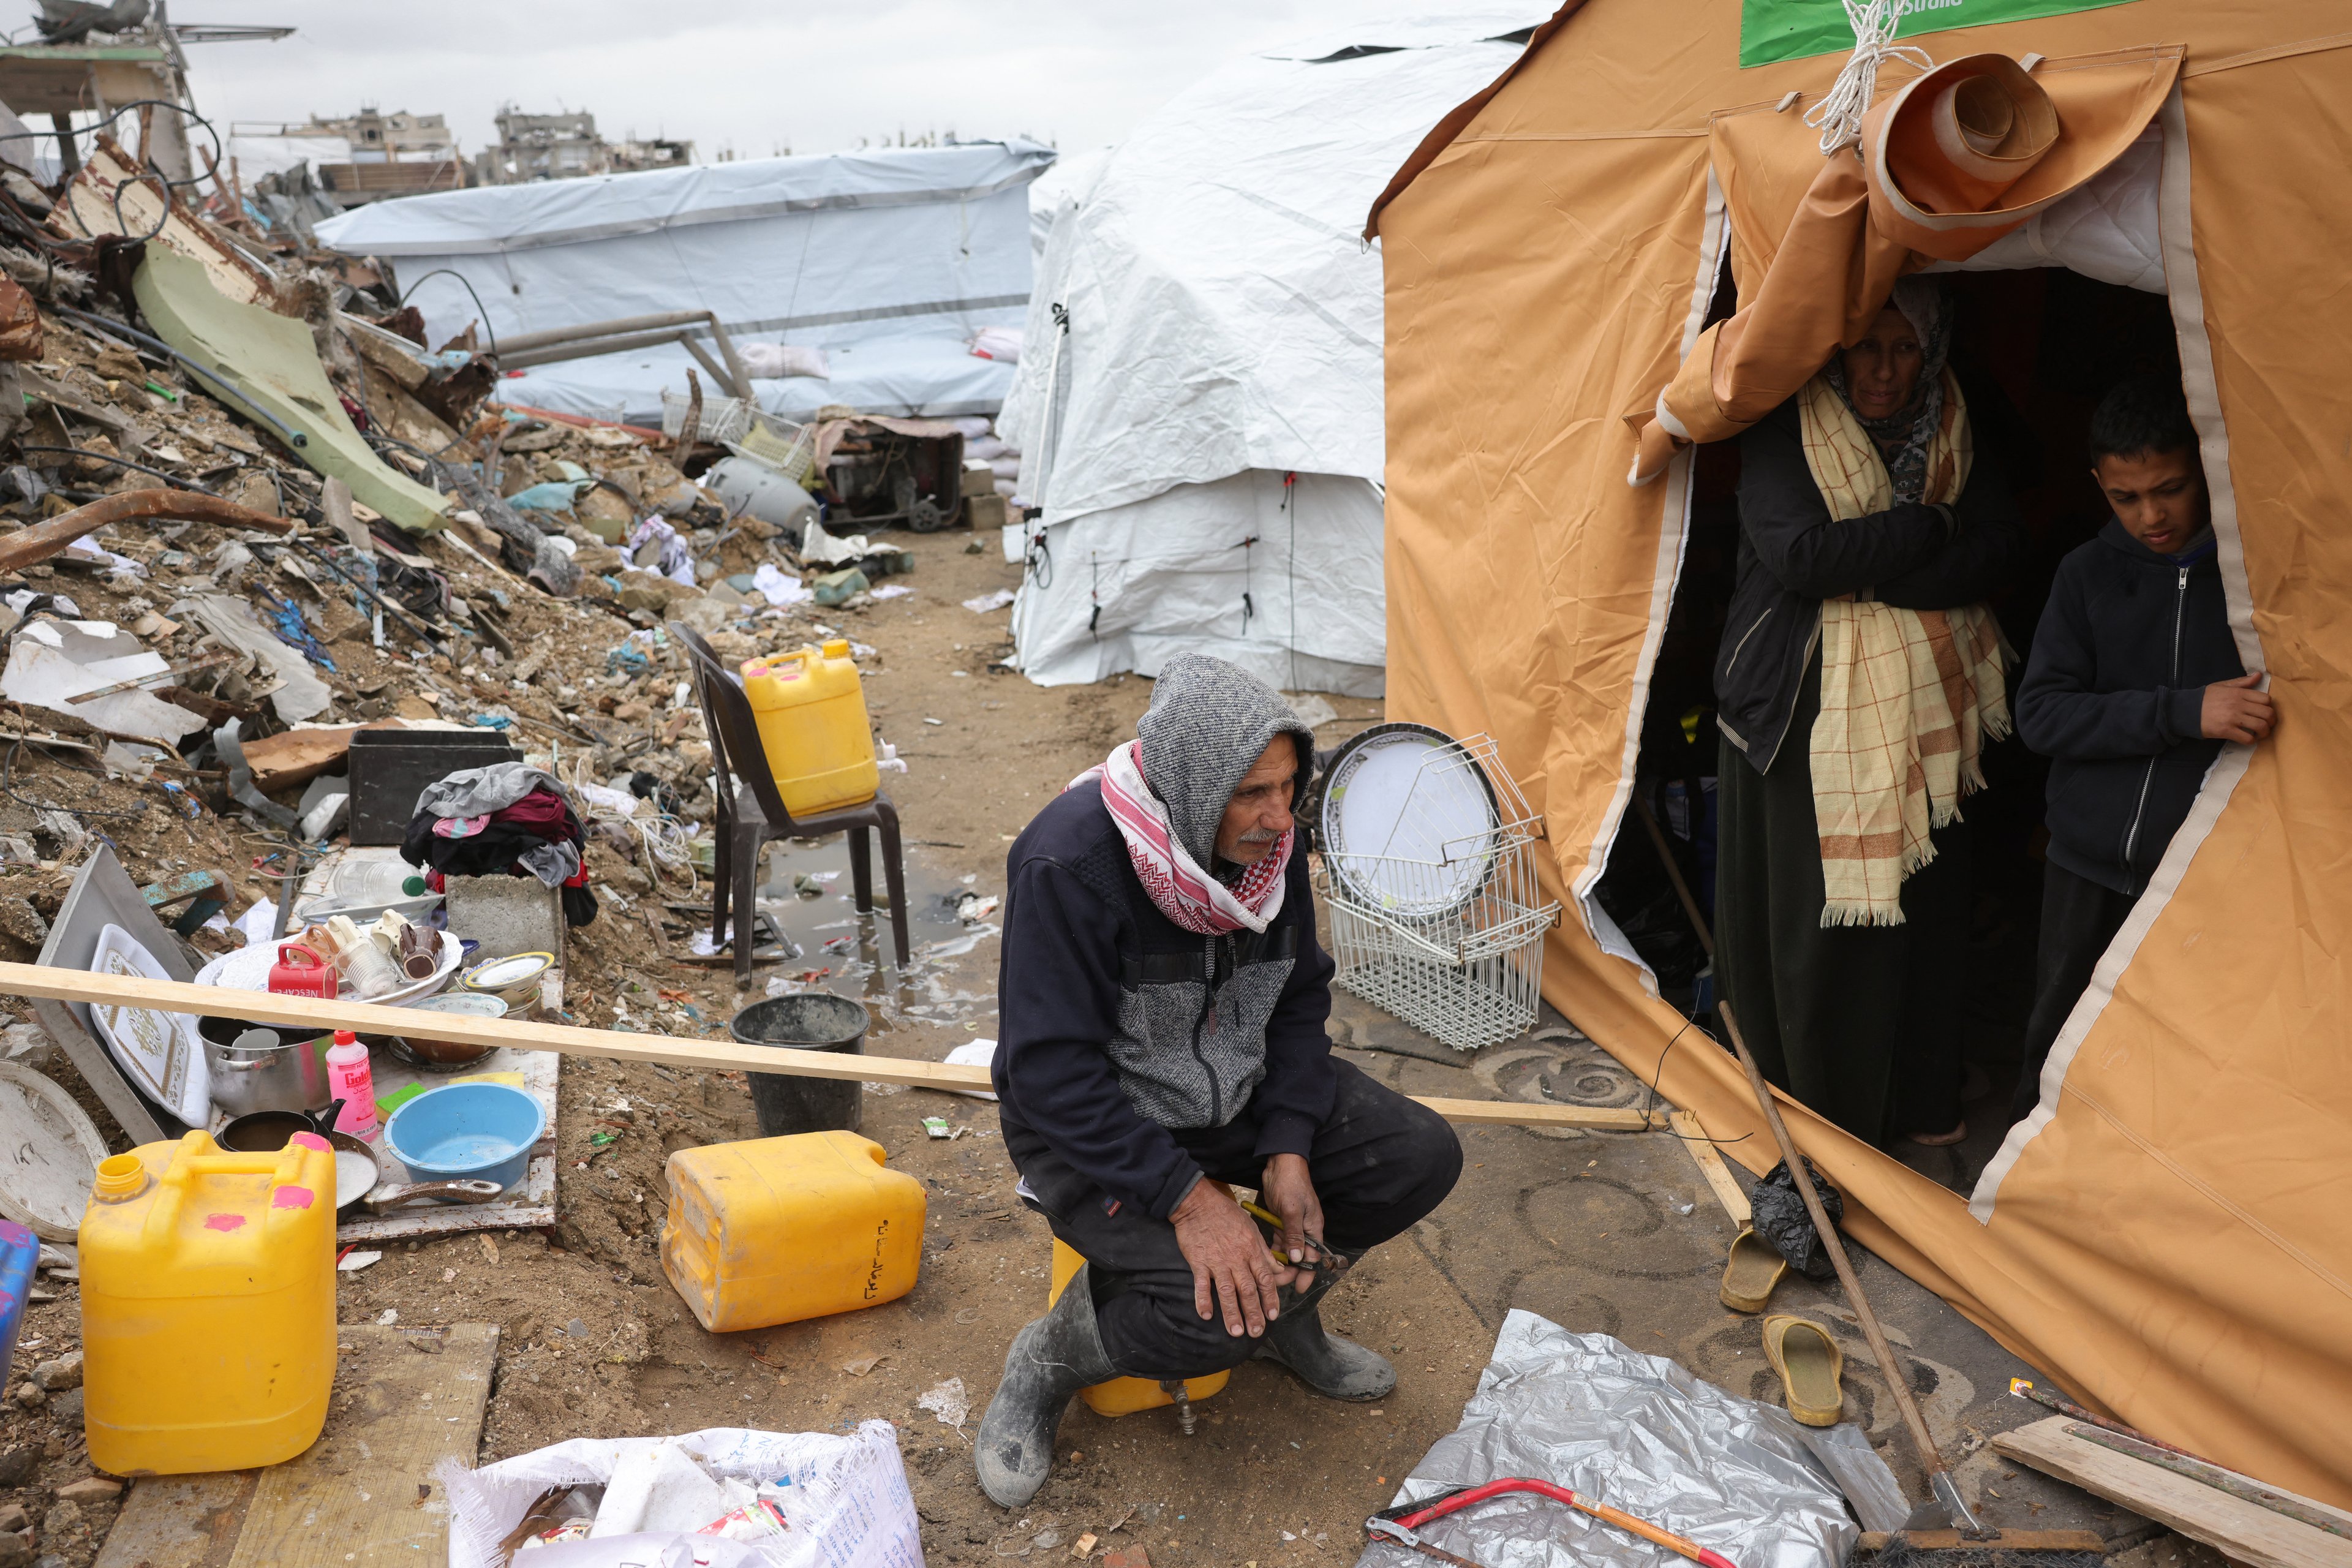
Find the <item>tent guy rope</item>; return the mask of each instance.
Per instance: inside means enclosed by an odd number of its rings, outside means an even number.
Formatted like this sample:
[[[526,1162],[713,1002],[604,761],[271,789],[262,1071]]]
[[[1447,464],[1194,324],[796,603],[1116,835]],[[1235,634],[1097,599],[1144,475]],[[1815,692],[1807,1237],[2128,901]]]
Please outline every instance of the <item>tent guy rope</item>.
[[[1853,50],[1830,90],[1805,115],[1805,123],[1821,128],[1821,151],[1825,156],[1859,142],[1863,120],[1874,99],[1878,70],[1890,58],[1901,58],[1924,72],[1936,63],[1924,49],[1893,42],[1905,8],[1900,0],[1842,0],[1855,39]]]

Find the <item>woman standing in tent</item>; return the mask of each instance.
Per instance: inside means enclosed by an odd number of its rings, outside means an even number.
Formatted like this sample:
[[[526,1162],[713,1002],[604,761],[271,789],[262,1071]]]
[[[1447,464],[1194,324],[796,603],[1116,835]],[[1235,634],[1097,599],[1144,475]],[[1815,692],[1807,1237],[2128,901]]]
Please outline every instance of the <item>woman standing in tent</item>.
[[[1906,278],[1867,332],[1741,438],[1738,575],[1714,675],[1721,731],[1717,975],[1768,1078],[1853,1134],[1881,1145],[1901,1133],[1934,1144],[1963,1138],[1958,1033],[1970,892],[1959,800],[1982,784],[1979,746],[2009,732],[2001,632],[1982,602],[2021,552],[2022,527],[1999,464],[1976,448],[1964,396],[1947,364],[1952,307],[1939,283]]]

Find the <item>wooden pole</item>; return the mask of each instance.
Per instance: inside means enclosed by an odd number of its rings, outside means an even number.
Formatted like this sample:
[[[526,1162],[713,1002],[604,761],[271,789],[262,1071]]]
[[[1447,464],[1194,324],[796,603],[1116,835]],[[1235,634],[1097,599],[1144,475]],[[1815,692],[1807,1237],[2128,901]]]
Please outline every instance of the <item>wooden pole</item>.
[[[330,1001],[20,963],[0,963],[0,992],[19,996],[200,1015],[226,1015],[254,1023],[392,1035],[413,1033],[426,1017],[435,1040],[656,1064],[686,1070],[744,1071],[884,1083],[950,1091],[992,1089],[989,1068],[982,1067],[630,1033],[533,1022],[475,1019],[454,1014],[421,1015],[411,1009],[351,1001]],[[1651,1125],[1649,1113],[1633,1108],[1601,1108],[1471,1100],[1425,1099],[1418,1102],[1454,1121],[1633,1131]]]
[[[1838,1231],[1827,1215],[1813,1183],[1811,1169],[1800,1154],[1775,1102],[1772,1090],[1746,1044],[1727,1001],[1718,1003],[1717,1011],[1798,1193],[1864,1330],[1866,1340],[1937,1499],[1952,1510],[1952,1522],[1963,1530],[1975,1530],[1976,1522],[1965,1507],[1910,1389],[1906,1365],[1896,1359],[1853,1268]]]
[[[160,518],[264,531],[283,535],[293,531],[292,521],[251,510],[211,495],[164,489],[149,488],[112,494],[0,538],[0,574],[14,573],[58,554],[77,540],[115,521]]]

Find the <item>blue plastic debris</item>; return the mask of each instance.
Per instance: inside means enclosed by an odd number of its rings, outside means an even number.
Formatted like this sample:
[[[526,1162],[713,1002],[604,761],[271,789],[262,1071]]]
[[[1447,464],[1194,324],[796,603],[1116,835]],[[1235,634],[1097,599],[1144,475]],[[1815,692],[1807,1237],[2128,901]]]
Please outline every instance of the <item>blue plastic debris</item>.
[[[270,628],[282,642],[299,650],[314,663],[332,673],[337,668],[311,631],[299,608],[289,600],[271,595],[268,616]]]
[[[159,781],[174,805],[190,819],[199,819],[204,814],[204,809],[200,803],[185,786],[174,781]]]
[[[625,644],[607,650],[607,674],[614,674],[625,672],[632,675],[646,673],[650,668],[651,658],[643,649],[632,644]]]
[[[511,727],[513,721],[503,715],[477,713],[470,716],[470,723],[477,727],[503,731]]]
[[[571,510],[582,490],[591,487],[593,481],[576,481],[564,479],[544,481],[506,498],[507,504],[517,509],[547,511]]]

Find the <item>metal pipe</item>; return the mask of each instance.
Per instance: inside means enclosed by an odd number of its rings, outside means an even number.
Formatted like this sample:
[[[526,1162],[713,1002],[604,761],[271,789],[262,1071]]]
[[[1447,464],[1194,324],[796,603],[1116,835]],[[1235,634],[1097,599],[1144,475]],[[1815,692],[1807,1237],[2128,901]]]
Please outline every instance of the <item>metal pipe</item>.
[[[499,356],[503,361],[516,352],[545,347],[583,339],[614,336],[656,329],[716,321],[714,314],[707,310],[686,310],[611,320],[504,337],[501,342]]]
[[[688,335],[688,329],[676,327],[646,331],[613,338],[586,339],[518,352],[502,353],[498,360],[502,369],[514,369],[591,357],[677,342]]]
[[[729,333],[713,310],[671,312],[589,323],[510,337],[503,341],[497,358],[505,368],[520,368],[682,341],[734,397],[748,398],[750,379]],[[707,328],[726,366],[724,372],[703,354],[688,328]]]

